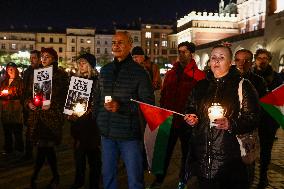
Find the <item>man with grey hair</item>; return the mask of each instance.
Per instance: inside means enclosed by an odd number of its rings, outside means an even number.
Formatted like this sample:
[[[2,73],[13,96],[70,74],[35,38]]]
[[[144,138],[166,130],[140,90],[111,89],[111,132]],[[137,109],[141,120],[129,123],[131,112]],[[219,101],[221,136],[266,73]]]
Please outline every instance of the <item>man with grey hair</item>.
[[[112,49],[115,61],[102,67],[100,74],[98,90],[98,101],[97,103],[98,109],[94,112],[101,135],[102,155],[102,165],[103,184],[105,189],[118,189],[116,177],[117,175],[117,163],[119,155],[121,156],[126,168],[128,176],[128,188],[135,189],[143,189],[144,187],[143,161],[142,150],[143,145],[142,140],[142,133],[139,120],[138,104],[129,100],[134,99],[147,103],[154,104],[154,97],[152,88],[149,77],[143,67],[134,62],[131,56],[130,52],[132,45],[132,41],[128,32],[117,32],[112,39]]]

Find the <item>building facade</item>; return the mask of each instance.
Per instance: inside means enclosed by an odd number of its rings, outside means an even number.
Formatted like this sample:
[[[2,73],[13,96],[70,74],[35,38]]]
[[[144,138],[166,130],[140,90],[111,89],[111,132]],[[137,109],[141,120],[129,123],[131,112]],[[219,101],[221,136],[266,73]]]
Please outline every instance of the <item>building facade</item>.
[[[159,62],[161,63],[169,60],[167,60],[169,54],[168,49],[168,35],[172,34],[173,32],[172,26],[170,25],[147,24],[146,24],[142,24],[141,27],[141,46],[144,50],[147,56],[149,56],[152,61],[156,63]]]

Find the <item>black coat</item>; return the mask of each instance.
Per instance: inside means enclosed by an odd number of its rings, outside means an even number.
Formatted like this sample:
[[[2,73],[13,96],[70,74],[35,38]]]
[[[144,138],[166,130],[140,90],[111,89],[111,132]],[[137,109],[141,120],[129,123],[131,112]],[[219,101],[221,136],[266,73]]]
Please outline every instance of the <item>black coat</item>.
[[[258,97],[254,87],[252,85],[248,80],[244,80],[242,87],[243,95],[242,109],[240,110],[240,105],[238,93],[238,89],[241,78],[238,71],[232,67],[227,75],[219,79],[215,79],[211,70],[207,74],[207,78],[198,82],[189,98],[187,106],[187,113],[193,113],[197,115],[199,119],[199,123],[193,129],[193,133],[190,142],[190,148],[188,160],[191,165],[196,164],[196,169],[189,169],[189,175],[192,171],[196,171],[198,177],[201,177],[211,179],[220,177],[228,172],[232,163],[241,163],[240,147],[235,134],[243,134],[252,131],[257,126],[259,113]],[[210,129],[209,125],[210,121],[208,117],[208,109],[213,102],[219,102],[225,109],[225,117],[229,119],[230,130],[219,130],[213,127]],[[194,166],[188,166],[191,168]]]
[[[90,79],[94,80],[93,81],[92,90],[89,101],[87,111],[80,117],[75,121],[71,121],[71,136],[76,140],[74,141],[79,142],[80,149],[81,148],[85,150],[92,150],[97,148],[98,147],[100,138],[99,137],[99,130],[97,126],[95,121],[92,116],[92,113],[94,109],[97,93],[98,77],[96,76]]]

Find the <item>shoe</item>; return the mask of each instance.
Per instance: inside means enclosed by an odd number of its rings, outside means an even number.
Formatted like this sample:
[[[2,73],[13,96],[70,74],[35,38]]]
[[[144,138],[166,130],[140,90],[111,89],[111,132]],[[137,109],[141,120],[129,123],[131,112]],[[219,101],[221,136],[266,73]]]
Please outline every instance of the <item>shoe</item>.
[[[177,189],[187,189],[187,187],[185,183],[181,182],[179,182],[178,185]]]

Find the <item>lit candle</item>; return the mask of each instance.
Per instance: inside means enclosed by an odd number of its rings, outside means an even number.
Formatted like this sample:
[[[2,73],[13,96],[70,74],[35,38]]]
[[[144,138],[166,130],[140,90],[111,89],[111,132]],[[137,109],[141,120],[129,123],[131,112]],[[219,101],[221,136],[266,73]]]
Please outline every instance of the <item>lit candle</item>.
[[[217,126],[217,125],[213,123],[215,119],[223,118],[224,114],[224,108],[218,103],[212,103],[212,104],[208,109],[208,114],[210,121],[210,128],[216,126]]]
[[[2,90],[1,94],[4,95],[8,95],[9,93],[10,92],[6,89]]]
[[[112,101],[112,97],[110,96],[105,96],[105,103],[111,102]]]
[[[75,116],[76,114],[79,118],[80,117],[86,112],[85,109],[85,104],[77,103],[76,104],[73,109]]]
[[[38,107],[42,106],[43,102],[43,98],[42,94],[37,94],[34,96],[33,103],[36,107]]]

